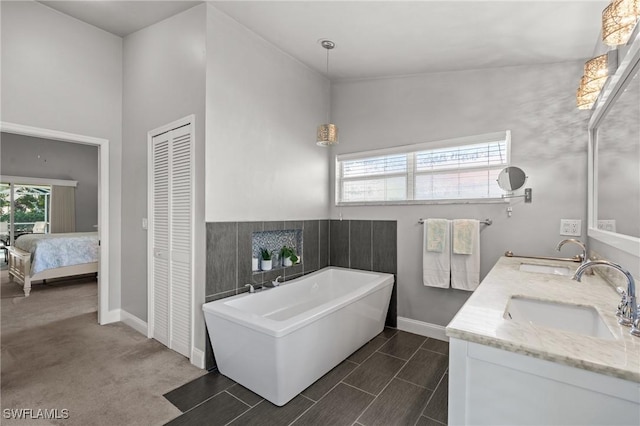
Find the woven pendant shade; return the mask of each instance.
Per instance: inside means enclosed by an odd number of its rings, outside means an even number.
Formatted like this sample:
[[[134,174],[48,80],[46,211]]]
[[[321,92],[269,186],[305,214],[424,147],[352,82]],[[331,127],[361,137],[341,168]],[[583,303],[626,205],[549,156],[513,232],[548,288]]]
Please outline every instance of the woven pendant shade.
[[[323,124],[317,127],[317,145],[322,146],[327,146],[331,145],[338,144],[338,129],[336,125],[332,124]]]
[[[603,10],[602,17],[602,37],[605,44],[610,46],[614,46],[626,44],[640,17],[640,0],[614,0]]]

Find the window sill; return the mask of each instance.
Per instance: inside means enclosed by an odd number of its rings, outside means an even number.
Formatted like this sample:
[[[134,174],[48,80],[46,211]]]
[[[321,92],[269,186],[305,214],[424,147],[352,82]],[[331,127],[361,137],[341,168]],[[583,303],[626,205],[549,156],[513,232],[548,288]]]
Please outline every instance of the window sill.
[[[422,200],[400,201],[382,201],[360,202],[341,202],[335,203],[335,207],[348,207],[371,206],[399,206],[422,205],[441,205],[464,204],[504,204],[509,203],[509,198],[503,198],[479,199],[451,200]]]

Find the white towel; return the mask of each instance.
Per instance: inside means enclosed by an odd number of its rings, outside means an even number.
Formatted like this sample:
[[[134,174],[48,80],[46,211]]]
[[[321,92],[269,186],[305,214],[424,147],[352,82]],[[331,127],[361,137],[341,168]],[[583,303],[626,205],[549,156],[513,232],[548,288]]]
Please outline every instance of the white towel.
[[[480,225],[478,220],[453,220],[453,227],[455,230],[457,225],[460,230],[467,228],[471,228],[469,233],[471,238],[469,249],[464,248],[460,251],[470,251],[472,254],[458,254],[454,252],[451,255],[451,283],[453,288],[470,291],[475,290],[480,282],[480,242],[479,233]]]
[[[425,286],[444,288],[449,288],[450,284],[450,267],[451,249],[450,238],[451,234],[450,229],[450,222],[445,220],[444,242],[443,251],[427,251],[429,237],[428,232],[429,226],[425,222],[422,248],[423,254],[423,282]]]
[[[443,253],[445,250],[445,244],[449,230],[449,221],[446,219],[427,219],[424,224],[427,234],[425,240],[425,247],[427,251]]]

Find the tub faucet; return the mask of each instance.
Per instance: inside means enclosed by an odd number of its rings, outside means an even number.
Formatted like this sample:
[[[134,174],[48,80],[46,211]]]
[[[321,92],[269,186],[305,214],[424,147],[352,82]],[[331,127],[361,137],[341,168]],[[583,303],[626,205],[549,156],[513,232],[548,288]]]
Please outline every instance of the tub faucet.
[[[282,282],[277,281],[283,277],[279,276],[274,280],[273,280],[270,282],[266,282],[263,284],[263,288],[267,289],[272,288],[274,288],[280,285],[281,283]]]
[[[582,255],[581,256],[581,263],[584,264],[588,262],[587,251],[587,249],[584,243],[583,244],[580,240],[574,239],[566,239],[559,242],[556,248],[557,251],[561,251],[562,246],[566,244],[567,243],[573,243],[579,246],[583,251]]]
[[[245,287],[249,287],[249,293],[254,293],[258,292],[263,289],[262,288],[261,286],[253,284],[246,284]]]
[[[622,325],[631,327],[630,334],[640,337],[640,327],[638,315],[638,306],[636,302],[635,282],[630,272],[618,264],[605,260],[595,260],[583,264],[578,267],[573,277],[576,281],[580,282],[582,275],[588,268],[601,265],[616,269],[624,274],[627,280],[627,291],[622,293],[622,300],[619,306],[616,314],[619,318],[618,323]]]

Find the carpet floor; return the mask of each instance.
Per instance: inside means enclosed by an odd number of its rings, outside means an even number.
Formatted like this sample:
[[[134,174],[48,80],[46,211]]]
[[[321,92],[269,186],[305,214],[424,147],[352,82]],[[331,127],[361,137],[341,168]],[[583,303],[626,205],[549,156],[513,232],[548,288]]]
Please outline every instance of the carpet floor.
[[[0,276],[0,355],[1,359],[0,392],[1,406],[0,425],[161,425],[182,413],[161,395],[206,373],[190,364],[186,358],[172,351],[153,339],[149,339],[120,322],[102,326],[97,324],[97,284],[94,278],[66,279],[33,286],[30,296],[25,298],[20,285],[8,281],[7,271],[1,271]],[[27,419],[15,419],[7,409],[17,410],[26,409]],[[37,418],[44,409],[66,418],[50,419]]]

